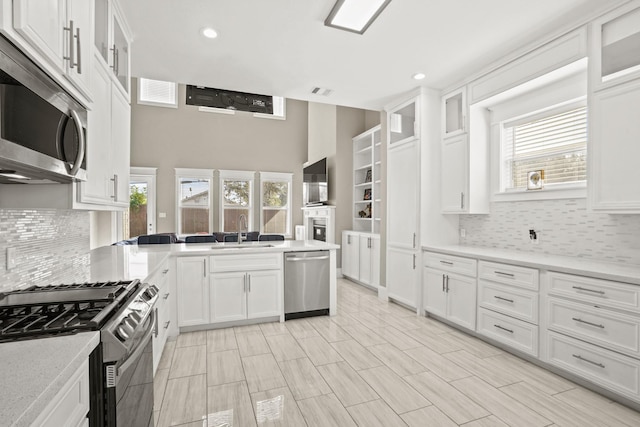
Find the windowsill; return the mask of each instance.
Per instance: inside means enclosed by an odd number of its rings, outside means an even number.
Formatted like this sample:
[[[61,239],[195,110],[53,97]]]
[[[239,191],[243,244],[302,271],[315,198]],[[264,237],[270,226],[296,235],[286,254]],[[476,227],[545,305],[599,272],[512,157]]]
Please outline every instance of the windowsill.
[[[492,199],[493,202],[525,201],[538,200],[573,199],[588,197],[587,196],[587,189],[586,184],[579,186],[573,186],[569,188],[544,188],[540,190],[522,190],[494,193]]]

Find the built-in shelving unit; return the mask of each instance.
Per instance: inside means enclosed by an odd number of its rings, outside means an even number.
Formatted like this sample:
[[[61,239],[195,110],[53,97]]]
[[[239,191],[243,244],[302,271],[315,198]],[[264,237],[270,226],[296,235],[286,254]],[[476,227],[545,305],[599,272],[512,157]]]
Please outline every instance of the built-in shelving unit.
[[[353,230],[358,231],[376,233],[380,233],[381,214],[381,126],[379,125],[353,138],[353,216]]]

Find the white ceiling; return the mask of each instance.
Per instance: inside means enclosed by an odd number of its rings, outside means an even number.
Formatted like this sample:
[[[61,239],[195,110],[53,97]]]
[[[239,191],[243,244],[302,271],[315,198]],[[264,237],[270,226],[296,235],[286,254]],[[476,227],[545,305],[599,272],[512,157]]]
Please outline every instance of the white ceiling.
[[[137,0],[120,2],[133,36],[132,72],[134,76],[312,101],[379,110],[395,97],[418,86],[442,89],[452,85],[533,40],[544,37],[558,28],[572,25],[622,0],[393,0],[365,33],[360,35],[326,27],[323,23],[336,0]],[[220,36],[213,40],[202,38],[199,30],[208,26],[215,28]],[[313,86],[332,89],[333,93],[328,97],[311,94]],[[423,72],[428,76],[419,83],[410,77],[417,72]]]

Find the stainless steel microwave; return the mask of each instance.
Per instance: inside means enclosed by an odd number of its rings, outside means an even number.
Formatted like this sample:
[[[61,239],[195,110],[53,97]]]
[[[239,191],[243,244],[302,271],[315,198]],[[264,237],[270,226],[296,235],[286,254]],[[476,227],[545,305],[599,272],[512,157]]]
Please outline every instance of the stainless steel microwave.
[[[0,36],[0,183],[44,183],[53,182],[66,183],[79,180],[86,180],[86,164],[85,160],[86,146],[87,110],[42,70],[4,37]]]

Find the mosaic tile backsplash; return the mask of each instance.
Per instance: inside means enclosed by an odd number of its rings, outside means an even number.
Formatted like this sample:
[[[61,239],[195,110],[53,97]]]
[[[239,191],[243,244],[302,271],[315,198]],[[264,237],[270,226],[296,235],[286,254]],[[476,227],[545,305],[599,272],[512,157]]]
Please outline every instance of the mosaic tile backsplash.
[[[53,283],[67,283],[85,280],[89,275],[89,212],[58,210],[24,210],[0,209],[0,292],[35,285],[45,285]],[[16,248],[16,266],[8,271],[6,254],[7,248]]]
[[[460,215],[460,228],[466,229],[466,237],[460,237],[460,244],[464,245],[505,249],[547,254],[573,256],[607,262],[629,263],[640,265],[640,215],[614,215],[588,212],[585,199],[508,202],[491,203],[491,215]],[[538,232],[539,244],[530,244],[528,229],[532,228]]]

